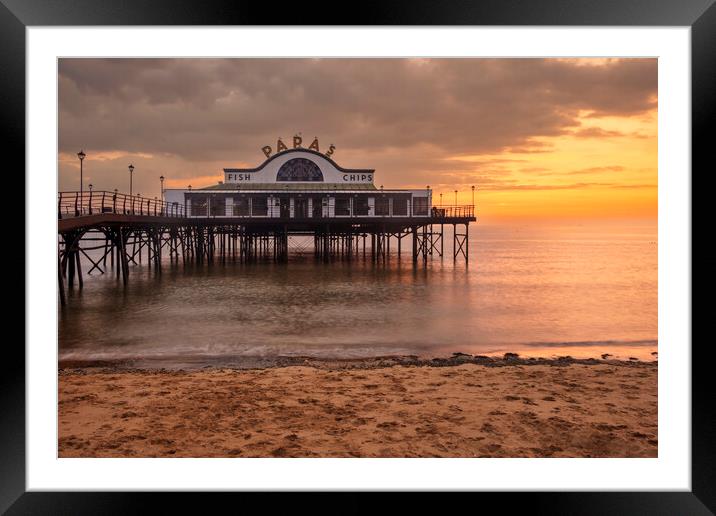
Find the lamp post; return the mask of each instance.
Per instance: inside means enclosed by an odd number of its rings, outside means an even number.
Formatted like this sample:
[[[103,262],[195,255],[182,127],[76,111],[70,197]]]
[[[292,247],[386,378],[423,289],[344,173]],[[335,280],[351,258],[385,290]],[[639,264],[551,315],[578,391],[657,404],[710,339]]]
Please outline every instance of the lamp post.
[[[80,161],[80,169],[81,173],[80,182],[80,193],[82,196],[83,190],[83,161],[86,156],[82,149],[77,155]]]
[[[475,185],[471,186],[472,194],[472,204],[474,207],[475,201]]]
[[[164,179],[165,179],[163,175],[159,177],[160,181],[160,190],[161,198],[160,196],[162,203],[164,200],[164,191],[163,187]]]
[[[454,191],[455,195],[455,206],[457,206],[457,198],[458,190],[456,190]]]
[[[443,194],[442,191],[439,195],[440,199],[440,207],[442,207],[443,203],[442,196],[443,198]]]
[[[132,196],[132,183],[133,171],[135,167],[131,164],[128,167],[128,168],[130,175],[130,185],[129,194],[131,198]]]

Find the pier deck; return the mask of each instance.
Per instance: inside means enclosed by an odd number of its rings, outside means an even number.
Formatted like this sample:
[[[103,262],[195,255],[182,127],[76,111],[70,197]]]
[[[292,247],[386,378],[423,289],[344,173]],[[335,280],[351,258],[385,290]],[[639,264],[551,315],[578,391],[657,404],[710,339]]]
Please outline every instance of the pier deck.
[[[463,257],[467,265],[469,253],[468,225],[476,220],[473,205],[432,207],[426,215],[391,216],[278,217],[256,216],[187,216],[182,205],[110,192],[60,192],[58,202],[58,277],[61,304],[65,304],[65,288],[73,288],[76,279],[80,289],[83,285],[81,255],[92,265],[86,274],[105,273],[110,267],[126,285],[129,275],[129,265],[141,263],[144,255],[149,266],[160,272],[163,254],[167,252],[171,261],[212,262],[216,259],[249,261],[263,259],[285,261],[289,253],[289,236],[312,236],[314,257],[327,261],[337,257],[350,259],[361,254],[375,260],[386,260],[390,252],[391,241],[396,243],[398,257],[403,251],[403,239],[411,236],[410,249],[414,265],[444,254],[444,226],[453,225],[452,250],[453,260]],[[99,251],[100,257],[90,256],[87,251]]]

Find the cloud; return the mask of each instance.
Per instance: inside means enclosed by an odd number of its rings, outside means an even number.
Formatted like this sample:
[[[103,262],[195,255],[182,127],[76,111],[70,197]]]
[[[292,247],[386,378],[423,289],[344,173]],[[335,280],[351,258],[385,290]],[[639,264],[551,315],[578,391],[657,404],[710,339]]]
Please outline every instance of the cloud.
[[[572,170],[557,170],[546,167],[522,167],[517,170],[522,173],[531,176],[541,176],[545,177],[550,176],[560,176],[560,177],[588,175],[601,175],[627,171],[627,168],[621,165],[606,165],[604,166],[599,166],[583,168]],[[634,172],[633,170],[629,170],[629,172]]]
[[[59,138],[61,187],[74,184],[72,157],[82,148],[87,152],[86,172],[110,188],[123,186],[129,160],[137,167],[135,178],[144,189],[155,188],[156,177],[163,174],[177,184],[195,177],[221,177],[221,167],[258,165],[263,159],[262,145],[274,145],[279,135],[286,141],[300,130],[305,140],[318,136],[322,146],[336,144],[335,158],[341,166],[376,168],[378,181],[391,185],[447,183],[449,177],[475,177],[477,168],[483,176],[509,174],[506,164],[478,161],[460,163],[449,158],[506,153],[528,155],[552,152],[554,146],[543,139],[565,135],[595,138],[618,136],[617,131],[581,127],[580,117],[639,117],[656,108],[657,59],[601,60],[585,67],[582,60],[531,59],[59,59]]]
[[[612,130],[607,130],[597,127],[591,127],[587,128],[576,130],[571,133],[574,136],[578,138],[609,138],[626,136],[626,134],[620,131]]]
[[[435,59],[418,64],[401,59],[61,59],[60,68],[61,149],[70,152],[79,145],[104,150],[124,149],[149,153],[171,153],[190,160],[258,152],[258,146],[301,130],[306,135],[332,138],[338,147],[402,147],[428,143],[458,152],[490,151],[527,144],[532,137],[561,134],[574,125],[579,110],[605,115],[637,114],[654,107],[652,98],[656,91],[656,60],[621,60],[605,66],[588,67],[542,59]]]
[[[596,187],[611,187],[612,185],[608,183],[588,183],[584,182],[567,184],[509,184],[492,182],[487,184],[480,184],[480,190],[509,191],[522,190],[522,191],[561,190],[567,190],[582,189]]]

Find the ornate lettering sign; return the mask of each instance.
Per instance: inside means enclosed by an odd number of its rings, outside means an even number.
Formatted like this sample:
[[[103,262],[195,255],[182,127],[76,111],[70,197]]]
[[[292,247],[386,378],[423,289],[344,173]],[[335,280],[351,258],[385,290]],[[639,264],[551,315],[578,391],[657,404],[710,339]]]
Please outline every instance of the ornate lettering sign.
[[[322,153],[318,138],[314,137],[308,147],[303,146],[310,140],[304,140],[300,133],[295,135],[289,140],[290,148],[280,136],[276,141],[276,153],[270,144],[261,148],[267,159],[256,168],[224,168],[225,184],[236,184],[236,189],[242,189],[243,185],[255,189],[266,189],[276,184],[284,188],[295,189],[298,183],[317,183],[332,184],[334,188],[339,185],[372,184],[375,178],[373,169],[345,169],[329,158],[335,151],[335,145],[330,145]],[[222,187],[223,191],[230,188]]]
[[[302,148],[302,144],[303,142],[301,134],[293,135],[293,149]],[[276,154],[287,150],[289,149],[279,136],[276,145]],[[308,149],[316,152],[320,152],[318,137],[314,137],[312,142]],[[261,148],[262,151],[267,158],[271,157],[273,153],[273,149],[269,144]],[[331,157],[336,149],[335,145],[331,144],[328,150],[325,154],[326,157]]]

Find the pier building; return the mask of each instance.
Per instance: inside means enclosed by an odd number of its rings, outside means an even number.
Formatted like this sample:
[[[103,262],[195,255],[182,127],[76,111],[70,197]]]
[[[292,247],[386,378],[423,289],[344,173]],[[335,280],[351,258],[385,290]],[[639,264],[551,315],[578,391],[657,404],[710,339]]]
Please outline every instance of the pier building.
[[[161,273],[163,255],[174,263],[188,263],[268,260],[287,261],[293,240],[301,252],[312,252],[317,260],[353,259],[363,256],[384,263],[393,251],[399,259],[408,250],[415,265],[435,256],[444,257],[444,226],[451,226],[453,261],[463,256],[467,265],[469,252],[469,223],[476,221],[474,205],[434,205],[431,187],[416,189],[387,189],[375,186],[377,172],[372,169],[350,169],[339,166],[332,157],[334,146],[325,154],[319,153],[317,140],[306,150],[294,137],[294,148],[289,149],[279,141],[278,152],[273,155],[269,147],[264,147],[265,161],[255,168],[225,168],[223,182],[199,188],[165,189],[160,200],[107,191],[58,192],[58,276],[60,299],[64,305],[66,288],[83,285],[83,261],[87,274],[103,274],[110,268],[126,285],[131,264],[141,265],[144,256],[148,266]],[[402,243],[408,237],[408,247]]]

